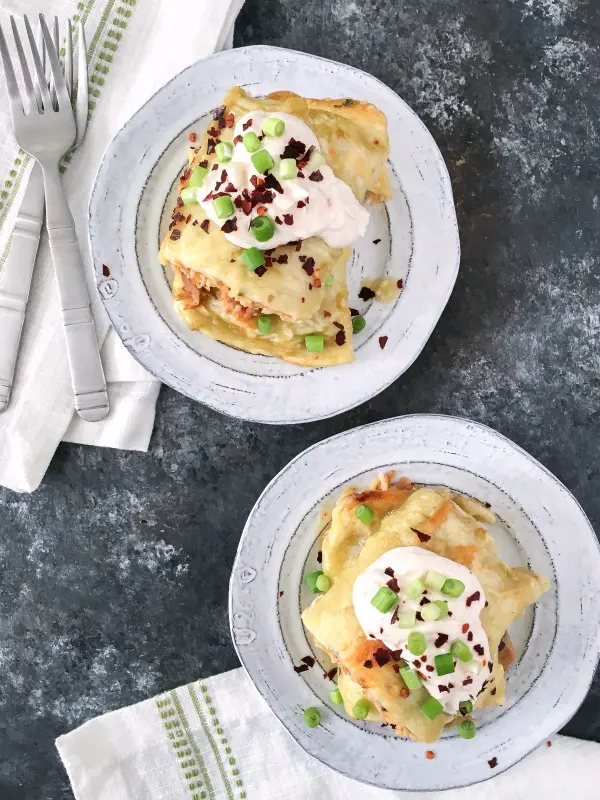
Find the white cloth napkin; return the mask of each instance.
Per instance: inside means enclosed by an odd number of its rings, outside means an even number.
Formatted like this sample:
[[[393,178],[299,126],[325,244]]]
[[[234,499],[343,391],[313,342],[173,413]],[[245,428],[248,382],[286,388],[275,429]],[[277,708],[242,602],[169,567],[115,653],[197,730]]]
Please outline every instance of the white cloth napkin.
[[[76,800],[392,800],[417,800],[425,797],[431,800],[526,800],[541,798],[545,800],[597,800],[600,781],[600,745],[560,736],[553,737],[551,748],[544,745],[514,767],[475,787],[434,793],[393,792],[371,788],[342,777],[306,754],[291,738],[268,709],[242,668],[183,687],[92,720],[55,742],[70,779]]]
[[[30,14],[34,19],[41,9],[48,16],[56,14],[63,24],[68,16],[83,15],[89,52],[92,115],[84,143],[75,154],[64,175],[64,179],[84,259],[109,390],[112,413],[100,423],[86,423],[73,414],[73,402],[57,294],[46,235],[41,242],[10,409],[0,416],[0,484],[20,492],[37,489],[60,440],[146,451],[151,436],[159,384],[127,352],[110,326],[95,290],[87,244],[87,210],[92,181],[105,148],[124,122],[160,87],[189,64],[231,43],[233,24],[244,0],[153,0],[149,3],[130,0],[1,0],[0,20],[10,40],[9,14]],[[0,78],[0,216],[0,275],[6,259],[7,248],[30,168],[29,157],[19,152],[13,138],[3,74]]]

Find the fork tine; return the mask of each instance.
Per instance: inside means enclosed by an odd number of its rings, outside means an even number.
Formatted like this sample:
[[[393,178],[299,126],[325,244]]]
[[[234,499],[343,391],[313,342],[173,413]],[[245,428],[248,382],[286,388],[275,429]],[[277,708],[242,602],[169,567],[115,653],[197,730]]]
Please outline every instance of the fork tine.
[[[10,20],[16,48],[21,67],[26,94],[30,112],[34,111],[37,106],[36,96],[29,68],[27,62],[14,16],[11,16]]]
[[[39,54],[35,42],[32,30],[27,15],[24,15],[24,21],[36,71],[44,109],[46,111],[52,110],[52,104],[50,95]]]
[[[33,77],[33,82],[38,108],[41,113],[43,110],[43,103],[38,77],[36,72]],[[44,63],[45,56],[45,52],[43,46],[43,38],[41,32],[41,30],[38,25],[37,42],[38,52],[42,53],[42,63]]]
[[[46,70],[47,82],[50,87],[54,109],[58,111],[58,100],[54,83],[51,75],[49,65]],[[52,37],[54,46],[58,56],[60,50],[59,43],[59,33],[58,18],[56,15],[54,19]]]
[[[58,100],[58,108],[62,109],[66,103],[71,110],[70,101],[66,89],[65,81],[61,71],[60,63],[49,31],[43,14],[39,14],[40,25],[46,46],[48,60],[50,64],[55,89]]]
[[[65,56],[64,69],[67,91],[73,105],[74,102],[73,71],[73,37],[72,24],[70,18],[67,21],[67,30],[65,48]]]
[[[24,113],[21,97],[5,37],[0,24],[0,53],[4,70],[13,120],[17,117],[17,112]]]
[[[78,40],[77,79],[77,95],[75,107],[76,127],[77,131],[76,140],[76,145],[80,144],[84,136],[87,127],[88,117],[88,102],[89,102],[87,53],[86,38],[83,23],[80,19],[78,23]]]

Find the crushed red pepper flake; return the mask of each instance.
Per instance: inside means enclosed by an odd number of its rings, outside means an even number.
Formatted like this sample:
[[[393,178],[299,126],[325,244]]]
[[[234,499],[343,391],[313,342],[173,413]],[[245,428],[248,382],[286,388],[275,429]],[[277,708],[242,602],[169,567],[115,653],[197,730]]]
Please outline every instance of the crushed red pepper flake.
[[[375,291],[374,291],[368,287],[363,286],[359,292],[358,296],[361,300],[366,301],[373,299],[376,295]]]
[[[463,686],[469,685],[473,683],[473,678],[470,676],[467,677],[467,678],[462,681]]]
[[[388,577],[394,577],[395,575],[394,571],[391,567],[387,567],[384,571],[384,574],[388,575]]]
[[[506,643],[503,638],[499,644],[498,651],[500,652],[506,647]]]
[[[397,579],[393,576],[386,584],[388,588],[397,593],[399,593],[400,589]]]
[[[381,242],[381,239],[379,238],[374,240],[373,239],[373,244],[377,245],[377,244]]]
[[[207,132],[210,137],[217,138],[220,136],[220,132],[218,128],[213,127],[209,128]]]
[[[335,325],[338,329],[343,330],[344,328],[344,327],[341,322],[335,321],[333,323],[334,327]]]
[[[331,670],[326,673],[326,677],[330,680],[333,680],[336,676],[338,671],[338,667],[333,667]]]
[[[275,177],[272,173],[268,173],[264,180],[265,185],[269,188],[274,189],[278,194],[283,194],[284,191],[279,181]]]
[[[420,600],[419,605],[422,606],[429,604],[431,601],[425,596]]]
[[[297,674],[307,671],[309,669],[308,665],[304,664],[301,664],[301,665],[292,667]]]
[[[472,642],[473,638],[473,632],[471,631],[469,631],[467,635],[467,640],[470,642]]]
[[[548,740],[547,743],[546,741],[547,747],[551,747],[552,745],[552,741]]]
[[[419,659],[414,659],[413,663],[415,667],[420,668],[421,666],[421,660]]]
[[[102,273],[104,277],[109,277],[111,273],[109,268],[107,265],[103,265],[102,268]]]
[[[473,594],[466,598],[466,606],[469,607],[473,604],[472,603],[480,599],[481,595],[480,596],[480,591],[477,591],[473,593]]]
[[[382,336],[380,337],[379,338],[379,343],[380,347],[383,351],[386,345],[388,340],[388,336]]]
[[[392,623],[390,624],[394,624],[398,621],[399,615],[399,605],[397,605],[394,610],[390,621]]]
[[[478,644],[476,644],[473,649],[478,655],[483,656],[484,652],[484,649],[482,645]]]
[[[181,231],[179,229],[175,228],[176,229],[173,229],[171,233],[170,238],[175,241],[179,239],[181,235]]]
[[[210,112],[214,120],[217,120],[224,115],[225,111],[225,105],[221,105]]]
[[[293,215],[291,214],[284,214],[283,217],[284,223],[287,225],[293,225],[294,221]]]
[[[382,667],[390,661],[391,657],[390,651],[386,648],[380,648],[373,653],[373,657],[377,663],[379,667]]]
[[[320,565],[322,562],[322,552],[320,549],[317,554],[317,561]]]
[[[220,117],[218,121],[218,125],[219,129],[224,129],[226,126],[226,122],[224,117]]]
[[[373,666],[373,664],[371,660],[366,660],[363,664],[364,667],[368,669],[371,669]]]
[[[191,173],[191,171],[189,167],[185,169],[182,175],[182,178],[185,182],[190,177]]]
[[[195,142],[197,137],[196,133],[195,132],[191,132],[188,137],[190,142]]]
[[[310,656],[306,656],[301,658],[301,661],[305,664],[310,668],[314,667],[315,661],[314,657]]]
[[[437,638],[434,643],[435,647],[438,648],[442,647],[447,641],[448,641],[449,637],[447,634],[441,633],[438,632],[438,634]]]
[[[279,593],[279,597],[282,597],[284,595],[284,591],[280,591]]]
[[[225,122],[227,127],[229,128],[233,128],[234,126],[235,118],[233,114],[234,113],[230,113],[225,116]]]
[[[314,273],[315,261],[313,257],[307,257],[302,266],[303,270],[310,276]]]
[[[323,180],[323,176],[320,170],[316,170],[310,174],[308,179],[311,181],[316,182],[320,182]]]
[[[421,612],[417,611],[415,616],[418,621],[424,621],[422,616]]]
[[[399,669],[400,669],[399,665],[395,663],[394,665],[393,663],[393,668],[395,673],[399,673]]]
[[[428,672],[434,672],[434,668],[433,666],[428,664],[425,668]]]
[[[490,694],[493,696],[496,695],[497,689],[495,688],[493,689],[492,689]]]
[[[498,762],[496,757],[495,757],[488,761],[488,766],[489,764],[490,768],[494,768],[497,766]]]
[[[299,209],[304,208],[306,204],[304,201],[300,200],[299,202],[298,200],[297,207]]]
[[[233,218],[226,220],[224,224],[221,227],[221,231],[225,233],[229,233],[237,230],[237,217],[233,217]]]
[[[209,155],[215,152],[216,145],[217,143],[213,138],[209,138],[207,142],[207,154]],[[212,168],[215,169],[215,167]]]
[[[431,535],[427,534],[424,533],[415,528],[410,527],[412,528],[411,529],[418,537],[420,541],[424,543],[425,542],[429,541],[431,539]],[[385,338],[387,342],[387,337],[380,337],[380,346],[381,344],[381,338]]]
[[[177,199],[177,206],[179,207],[183,207],[184,204],[182,199],[181,196],[178,196]]]
[[[236,145],[242,141],[243,139],[244,138],[240,135],[236,135],[233,140],[233,144]]]
[[[398,279],[397,282],[397,287],[398,289],[402,289],[403,287],[403,281],[402,279]]]
[[[243,123],[242,127],[244,131],[248,130],[252,125],[254,120],[250,119]]]
[[[259,266],[254,272],[255,276],[261,277],[265,274],[267,270],[266,270],[265,266]]]
[[[360,312],[358,310],[351,308],[349,309],[351,317],[358,316],[360,315]]]
[[[331,316],[331,312],[324,310],[323,313],[324,317],[328,318],[329,317]]]
[[[448,686],[440,684],[438,687],[438,688],[441,693],[450,693],[450,689]]]
[[[462,627],[462,632],[466,634],[469,629],[469,623],[464,623]]]
[[[433,751],[429,750],[427,751],[426,751],[425,755],[427,759],[431,760],[435,758],[435,755]]]
[[[403,699],[407,699],[408,698],[410,693],[408,689],[404,687],[404,688],[401,689],[400,694],[400,695]]]

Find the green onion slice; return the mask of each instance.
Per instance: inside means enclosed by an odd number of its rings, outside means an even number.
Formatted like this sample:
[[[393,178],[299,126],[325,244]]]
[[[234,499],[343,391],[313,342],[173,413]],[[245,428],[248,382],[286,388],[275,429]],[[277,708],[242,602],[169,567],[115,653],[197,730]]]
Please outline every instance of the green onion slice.
[[[483,668],[482,663],[476,660],[473,660],[465,664],[465,669],[469,672],[475,674],[479,674]]]
[[[363,330],[365,328],[366,324],[365,318],[359,315],[352,318],[352,325],[353,333],[356,334]]]
[[[305,346],[307,351],[312,352],[322,352],[324,349],[325,337],[321,334],[314,334],[310,335],[305,335]]]
[[[363,504],[360,505],[355,508],[355,515],[359,520],[365,524],[370,524],[373,520],[375,515],[371,508]]]
[[[257,172],[263,174],[272,169],[274,165],[274,162],[269,152],[263,149],[255,153],[251,156],[251,160]]]
[[[317,586],[317,579],[323,575],[322,571],[317,571],[306,575],[305,579],[305,583],[312,593],[315,594],[319,593]]]
[[[407,646],[410,653],[416,656],[422,655],[426,649],[426,640],[424,635],[419,632],[412,632],[408,635]]]
[[[416,600],[422,595],[425,590],[425,586],[420,579],[416,578],[407,585],[404,592],[407,597],[412,600]]]
[[[448,616],[448,605],[447,601],[433,601],[432,604],[437,606],[440,610],[440,615],[437,619],[443,619]]]
[[[438,676],[441,676],[454,673],[455,669],[454,664],[454,657],[452,653],[446,653],[435,656],[434,660],[435,664],[435,668]]]
[[[465,586],[463,582],[457,579],[449,578],[445,580],[445,581],[442,587],[441,592],[446,595],[453,598],[457,598],[465,591]]]
[[[272,325],[272,317],[268,315],[260,315],[257,320],[257,325],[258,331],[262,334],[267,334],[270,332]]]
[[[365,698],[361,698],[361,699],[357,701],[353,708],[352,712],[354,717],[358,719],[366,719],[369,713],[371,705],[369,700]]]
[[[425,583],[427,587],[433,589],[437,591],[441,591],[447,577],[438,572],[431,570],[426,573],[425,579]]]
[[[264,134],[271,136],[280,136],[284,133],[285,127],[285,123],[282,119],[274,117],[269,117],[264,120],[261,127]]]
[[[416,612],[407,611],[405,612],[400,612],[397,616],[397,623],[398,627],[405,629],[409,629],[415,627],[416,623]]]
[[[432,602],[422,607],[421,612],[424,621],[432,622],[438,620],[440,617],[442,612],[436,603]]]
[[[451,646],[451,653],[459,660],[464,662],[468,662],[472,660],[472,652],[466,644],[460,640],[455,640]]]
[[[318,591],[323,593],[329,591],[332,585],[332,582],[330,578],[324,574],[321,574],[316,581],[316,587]]]
[[[279,177],[282,179],[292,179],[297,177],[298,171],[296,160],[293,158],[285,158],[280,161],[279,166]]]
[[[253,153],[257,151],[261,148],[261,142],[256,133],[251,131],[244,135],[242,141],[245,147],[248,152]]]
[[[265,213],[261,216],[258,216],[253,219],[250,224],[250,229],[255,238],[259,241],[262,242],[268,241],[274,234],[275,226],[273,221]]]
[[[188,187],[181,190],[181,198],[184,204],[196,204],[199,202],[198,197],[197,187]]]
[[[420,706],[420,710],[429,720],[433,720],[443,711],[443,707],[441,703],[434,697],[430,696],[425,702],[424,704]]]
[[[382,586],[378,590],[371,600],[371,604],[378,610],[383,613],[385,613],[391,609],[397,602],[398,598],[396,593],[387,586]]]
[[[471,720],[462,720],[459,724],[459,735],[464,739],[473,739],[476,735],[476,728],[475,723]]]
[[[188,183],[188,187],[201,187],[203,184],[205,179],[209,172],[208,168],[197,166],[192,171]]]
[[[313,728],[317,727],[320,723],[321,717],[319,710],[313,707],[308,707],[304,712],[304,718],[306,723],[308,727]]]
[[[416,670],[411,668],[405,667],[400,669],[400,674],[406,686],[409,690],[415,690],[419,688],[423,685],[421,679]]]
[[[229,142],[221,142],[215,146],[215,152],[217,159],[220,163],[225,163],[231,161],[233,154],[233,145]]]
[[[472,713],[473,709],[473,705],[472,701],[468,700],[467,701],[463,701],[459,703],[459,710],[462,715],[465,716],[468,714]]]
[[[265,263],[263,254],[257,247],[251,247],[242,253],[242,258],[249,269],[253,271]]]
[[[330,699],[333,704],[337,705],[341,705],[343,702],[343,697],[339,689],[336,689],[330,692]]]
[[[231,197],[228,195],[224,195],[213,200],[213,206],[216,216],[220,219],[224,219],[231,216],[234,212],[234,206]]]

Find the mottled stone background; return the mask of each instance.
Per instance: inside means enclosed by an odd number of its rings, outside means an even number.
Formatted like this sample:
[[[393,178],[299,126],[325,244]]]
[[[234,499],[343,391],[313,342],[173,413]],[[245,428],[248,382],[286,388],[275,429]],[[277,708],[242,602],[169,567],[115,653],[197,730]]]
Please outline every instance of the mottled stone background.
[[[54,738],[91,717],[193,679],[237,666],[229,635],[226,604],[229,572],[243,523],[261,489],[286,462],[311,443],[353,426],[398,414],[429,411],[471,417],[494,427],[528,450],[570,487],[600,531],[598,406],[600,401],[599,156],[600,2],[588,0],[248,0],[237,25],[236,44],[269,43],[331,57],[369,71],[395,89],[424,118],[448,163],[457,203],[464,257],[456,289],[428,345],[411,370],[375,400],[341,417],[308,426],[266,427],[229,420],[166,389],[161,392],[153,441],[148,455],[61,445],[42,487],[30,497],[0,490],[0,797],[4,800],[55,800],[73,797],[54,750]],[[600,680],[565,732],[600,741],[600,685]]]

